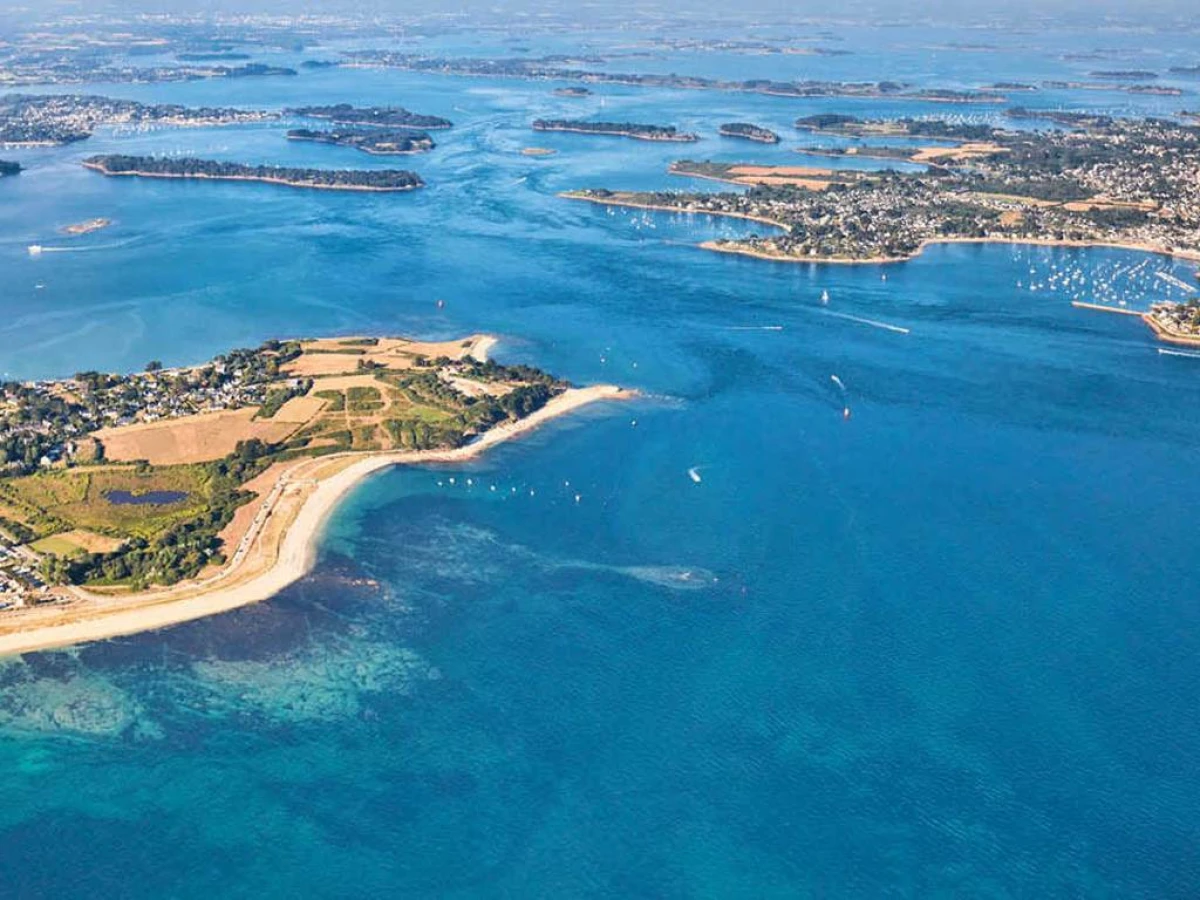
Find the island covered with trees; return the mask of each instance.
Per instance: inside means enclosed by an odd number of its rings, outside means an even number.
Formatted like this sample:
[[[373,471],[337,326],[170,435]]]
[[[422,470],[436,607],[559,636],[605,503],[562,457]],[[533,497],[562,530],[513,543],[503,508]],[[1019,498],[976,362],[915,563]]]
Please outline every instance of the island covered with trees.
[[[720,124],[719,132],[722,136],[739,138],[762,143],[775,144],[781,142],[778,134],[769,129],[749,123],[738,122]]]
[[[426,152],[434,148],[435,143],[428,133],[419,131],[368,128],[325,131],[305,129],[292,129],[285,134],[289,140],[314,142],[349,147],[374,155],[406,155]]]
[[[553,120],[537,119],[532,124],[533,130],[544,132],[563,132],[626,137],[645,141],[664,142],[694,142],[700,139],[698,135],[679,131],[673,126],[667,126],[635,123],[595,122],[576,120]]]
[[[22,167],[18,162],[10,161],[0,160],[0,177],[15,175],[22,171]]]
[[[395,169],[369,170],[315,169],[256,165],[201,159],[117,155],[91,156],[82,163],[85,167],[109,176],[122,176],[259,182],[304,188],[335,190],[390,192],[411,190],[424,186],[420,176],[411,171]]]
[[[797,129],[814,133],[860,138],[867,137],[888,137],[956,141],[978,141],[991,139],[996,130],[990,125],[947,121],[935,118],[902,118],[882,120],[865,120],[852,115],[837,113],[821,113],[798,118],[794,124]]]
[[[417,129],[422,130],[442,130],[451,128],[454,124],[449,120],[438,116],[415,113],[401,107],[356,107],[350,104],[343,103],[333,105],[290,108],[284,111],[286,115],[329,120],[335,125]]]

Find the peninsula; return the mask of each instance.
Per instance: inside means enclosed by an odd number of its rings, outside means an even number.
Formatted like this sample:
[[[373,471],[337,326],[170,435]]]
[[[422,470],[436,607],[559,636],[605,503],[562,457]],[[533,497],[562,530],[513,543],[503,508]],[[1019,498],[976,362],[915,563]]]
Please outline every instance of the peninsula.
[[[719,128],[719,133],[723,136],[743,139],[761,143],[776,144],[780,142],[780,138],[778,134],[768,129],[753,124],[740,122],[722,124]]]
[[[444,343],[368,337],[270,341],[257,348],[233,351],[201,366],[167,369],[155,360],[135,376],[84,372],[65,380],[0,384],[0,656],[157,628],[266,599],[305,574],[314,562],[314,543],[329,512],[362,478],[394,464],[459,462],[586,404],[634,396],[612,385],[576,388],[534,367],[498,365],[486,356],[495,339],[480,335]]]
[[[292,129],[285,134],[289,140],[314,142],[354,148],[371,155],[408,155],[426,152],[434,148],[435,144],[429,134],[420,131],[375,129],[375,128],[326,131],[317,131],[306,129]]]
[[[737,217],[775,226],[770,234],[704,243],[708,249],[777,261],[859,263],[895,262],[912,258],[930,243],[980,241],[1120,246],[1200,260],[1200,129],[1164,120],[1094,120],[1075,130],[1026,131],[925,120],[862,121],[850,116],[821,115],[797,123],[814,131],[857,135],[941,138],[937,145],[900,147],[870,146],[863,153],[884,154],[926,166],[924,171],[873,171],[684,161],[672,165],[671,172],[750,186],[739,193],[639,192],[599,189],[570,192],[564,196],[598,203]]]
[[[1185,302],[1162,301],[1151,305],[1149,312],[1143,314],[1142,318],[1161,340],[1168,343],[1194,347],[1200,347],[1200,298],[1193,298]]]
[[[396,169],[380,170],[332,170],[248,165],[236,163],[188,158],[142,157],[118,155],[91,156],[82,163],[85,167],[109,176],[260,182],[302,188],[349,191],[393,192],[412,190],[424,186],[421,178],[414,172]]]
[[[625,137],[652,142],[694,142],[699,140],[698,135],[690,133],[680,132],[673,126],[665,126],[631,123],[595,122],[576,120],[551,120],[537,119],[532,124],[532,130],[546,132],[564,132]]]
[[[414,113],[402,107],[373,107],[359,108],[345,103],[325,106],[313,106],[285,109],[284,114],[293,116],[328,120],[337,125],[416,129],[425,130],[442,130],[452,128],[453,122],[437,116]]]

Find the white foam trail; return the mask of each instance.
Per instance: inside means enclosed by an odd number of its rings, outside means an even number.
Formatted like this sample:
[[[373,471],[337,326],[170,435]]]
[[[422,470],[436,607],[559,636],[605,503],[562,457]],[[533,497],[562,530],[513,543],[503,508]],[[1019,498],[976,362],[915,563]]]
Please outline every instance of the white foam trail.
[[[1189,358],[1200,359],[1200,353],[1162,348],[1158,348],[1158,353],[1161,355],[1165,355]]]
[[[36,255],[46,253],[79,252],[87,252],[108,250],[121,248],[132,242],[133,239],[109,244],[90,246],[58,246],[31,245],[28,249],[30,255]]]
[[[645,582],[674,590],[702,590],[712,588],[720,580],[713,572],[702,568],[688,568],[672,566],[628,566],[624,567],[608,566],[608,570]]]
[[[879,321],[823,309],[819,311],[826,315],[862,324],[900,334],[906,335],[911,333],[910,329],[903,327]]]
[[[846,387],[842,380],[835,374],[830,376],[832,382],[836,384],[842,392],[846,392]]]
[[[783,331],[785,326],[779,325],[746,325],[744,326],[725,326],[725,330],[744,331]]]
[[[702,480],[699,467],[692,467],[687,470],[688,477],[695,483],[702,483]]]

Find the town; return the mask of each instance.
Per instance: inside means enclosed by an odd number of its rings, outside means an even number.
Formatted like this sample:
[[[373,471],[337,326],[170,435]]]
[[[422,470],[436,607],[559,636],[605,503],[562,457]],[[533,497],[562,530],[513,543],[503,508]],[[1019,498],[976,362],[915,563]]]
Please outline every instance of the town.
[[[984,126],[953,126],[938,120],[861,121],[847,116],[828,115],[822,121],[802,120],[796,126],[811,132],[849,134],[863,141],[838,149],[803,148],[804,154],[895,158],[924,165],[924,172],[861,171],[683,162],[671,167],[674,174],[704,177],[750,186],[744,193],[636,192],[602,189],[570,192],[564,196],[606,204],[636,206],[741,217],[777,226],[776,232],[711,242],[709,248],[778,260],[864,262],[910,258],[929,242],[953,240],[994,240],[1123,245],[1167,253],[1200,253],[1200,128],[1157,119],[1116,121],[1098,116],[1075,128],[1033,131]],[[893,136],[926,138],[930,146],[888,147],[885,141]],[[1022,118],[1042,117],[1037,111],[1023,110]]]
[[[97,127],[118,125],[211,126],[263,121],[278,118],[278,113],[228,108],[189,108],[173,104],[145,104],[135,101],[88,95],[41,95],[13,94],[0,97],[0,144],[11,146],[48,146],[68,144],[88,139]]]

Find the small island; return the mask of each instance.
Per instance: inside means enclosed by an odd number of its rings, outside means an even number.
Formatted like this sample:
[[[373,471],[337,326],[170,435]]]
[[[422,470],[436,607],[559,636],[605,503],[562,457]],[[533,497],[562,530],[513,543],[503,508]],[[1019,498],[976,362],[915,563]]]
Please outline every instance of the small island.
[[[1143,81],[1152,80],[1158,78],[1157,73],[1147,70],[1099,70],[1089,73],[1089,77],[1110,80],[1133,81]]]
[[[522,155],[530,157],[545,157],[555,155],[557,151],[551,148],[535,147],[524,147],[520,152]]]
[[[181,62],[243,62],[252,59],[249,54],[233,51],[219,51],[215,52],[179,52],[174,57]]]
[[[286,133],[287,140],[306,141],[354,148],[371,155],[408,155],[426,152],[436,147],[428,133],[420,131],[396,130],[370,129],[319,131],[304,129],[292,129]]]
[[[18,162],[0,160],[0,177],[10,176],[18,174],[22,171],[22,167]]]
[[[780,138],[778,134],[766,128],[749,123],[739,122],[720,124],[719,133],[723,136],[737,138],[763,143],[776,144],[780,142]]]
[[[653,142],[694,142],[700,139],[697,134],[680,132],[673,126],[666,126],[630,123],[596,122],[576,120],[551,120],[537,119],[532,124],[533,130],[544,132],[562,132],[624,137]]]
[[[359,108],[345,103],[325,106],[313,106],[285,109],[285,115],[328,120],[337,125],[354,126],[366,126],[428,130],[442,130],[452,128],[453,122],[437,116],[414,113],[402,107],[375,107]]]
[[[580,98],[589,96],[593,93],[590,89],[580,86],[569,86],[555,89],[552,93],[556,96],[575,98]]]
[[[797,129],[813,133],[857,138],[874,137],[887,137],[949,141],[977,141],[988,140],[994,136],[995,130],[991,125],[950,122],[938,119],[925,119],[903,118],[884,120],[866,120],[850,115],[835,113],[809,115],[798,119],[794,124]]]
[[[405,170],[331,170],[254,165],[189,158],[144,157],[119,155],[92,156],[83,162],[84,167],[108,176],[259,182],[300,188],[351,191],[394,192],[411,190],[422,187],[424,183],[416,173]]]
[[[1128,83],[1119,79],[1105,81],[1073,81],[1047,80],[1042,82],[1043,87],[1050,90],[1077,90],[1111,92],[1120,92],[1138,95],[1179,96],[1183,95],[1182,89],[1167,86],[1136,83]]]
[[[76,236],[91,233],[108,227],[112,224],[112,220],[105,218],[93,218],[85,221],[64,226],[60,230],[60,232],[67,235]]]
[[[69,379],[0,383],[0,656],[164,627],[266,599],[304,575],[315,563],[314,545],[331,510],[364,478],[396,464],[458,463],[590,403],[631,398],[634,394],[606,384],[580,388],[528,365],[499,365],[487,355],[495,339],[478,335],[439,343],[371,336],[269,341],[256,348],[233,350],[203,365],[170,368],[152,360],[141,373],[126,375],[82,371]]]

